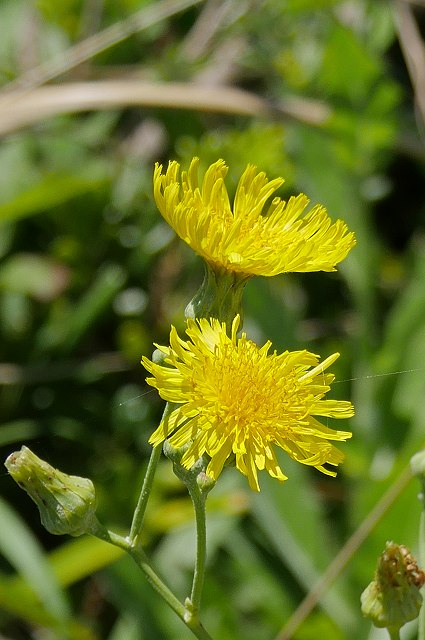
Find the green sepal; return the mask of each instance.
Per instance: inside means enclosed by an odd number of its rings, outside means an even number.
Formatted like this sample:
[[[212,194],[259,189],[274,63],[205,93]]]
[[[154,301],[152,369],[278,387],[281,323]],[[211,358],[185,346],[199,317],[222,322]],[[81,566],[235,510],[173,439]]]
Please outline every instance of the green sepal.
[[[205,272],[204,279],[199,289],[191,301],[186,307],[185,314],[186,318],[216,318],[221,322],[225,322],[230,329],[233,320],[238,313],[241,318],[240,327],[242,327],[243,314],[242,307],[242,298],[244,287],[251,276],[247,274],[242,274],[226,270],[215,265],[205,262]]]

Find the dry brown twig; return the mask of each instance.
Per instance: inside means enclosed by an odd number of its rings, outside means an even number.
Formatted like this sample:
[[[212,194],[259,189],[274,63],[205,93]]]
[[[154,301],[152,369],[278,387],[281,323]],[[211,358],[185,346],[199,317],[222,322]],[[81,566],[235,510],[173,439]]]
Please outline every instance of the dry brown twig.
[[[67,72],[134,34],[147,28],[190,7],[200,4],[204,0],[162,0],[153,5],[143,9],[74,45],[52,60],[31,69],[4,87],[0,94],[0,99],[7,100],[12,103],[24,94]]]
[[[229,27],[246,15],[253,5],[253,0],[209,0],[202,9],[195,23],[181,43],[178,54],[183,63],[188,60],[191,64],[203,58],[204,63],[194,76],[192,80],[199,84],[218,85],[228,84],[240,76],[240,61],[248,48],[247,40],[241,33],[236,34],[234,30],[223,39],[223,32],[228,32]]]
[[[413,475],[409,464],[401,473],[354,532],[334,558],[317,583],[307,595],[274,640],[290,640],[297,629],[308,616],[335,580],[342,572],[357,551],[383,516],[410,482]]]
[[[425,46],[412,11],[411,3],[406,0],[396,0],[394,6],[395,23],[398,33],[398,37],[400,45],[414,90],[416,105],[424,128],[425,124]]]
[[[13,105],[0,99],[0,135],[4,135],[58,114],[104,109],[122,108],[131,106],[176,108],[221,113],[255,116],[289,116],[313,125],[320,125],[330,116],[330,109],[318,101],[299,100],[292,98],[279,105],[272,105],[264,98],[235,87],[202,85],[193,83],[152,83],[135,80],[109,80],[63,84],[56,86],[47,86],[36,89],[16,100]]]
[[[203,8],[197,20],[186,36],[180,48],[180,55],[184,58],[191,61],[199,59],[209,48],[215,36],[223,27],[236,20],[247,12],[250,6],[248,1],[234,3],[234,0],[209,0]]]
[[[215,76],[199,74],[192,83],[152,83],[133,79],[65,83],[55,86],[41,86],[47,82],[67,72],[99,53],[139,31],[187,8],[199,4],[203,0],[164,0],[144,9],[75,45],[53,60],[30,70],[0,91],[0,135],[5,135],[58,114],[91,110],[133,107],[155,107],[176,108],[252,116],[289,116],[315,126],[323,124],[330,116],[330,109],[317,101],[290,98],[280,105],[272,105],[264,98],[237,88],[220,84],[221,75]],[[212,7],[220,6],[219,18],[208,29],[210,40],[222,23],[240,16],[250,6],[248,2],[234,3],[229,0],[210,0],[198,21],[196,28],[186,43],[191,54],[199,55],[203,49],[199,49],[199,34],[205,32],[205,16],[210,16]],[[234,58],[241,47],[237,46],[231,50]],[[182,55],[188,54],[183,46]]]

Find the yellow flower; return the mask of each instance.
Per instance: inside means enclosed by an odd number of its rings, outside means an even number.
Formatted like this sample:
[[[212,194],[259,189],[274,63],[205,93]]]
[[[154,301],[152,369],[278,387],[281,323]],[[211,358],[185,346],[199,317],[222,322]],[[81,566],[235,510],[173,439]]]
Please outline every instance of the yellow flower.
[[[305,213],[309,200],[303,193],[291,198],[286,202],[277,197],[272,199],[266,212],[262,213],[267,202],[284,181],[281,177],[269,181],[264,172],[258,173],[255,166],[249,164],[239,181],[232,209],[224,182],[228,170],[223,160],[219,160],[210,166],[206,172],[200,188],[198,184],[198,158],[194,158],[187,172],[183,171],[179,182],[180,165],[176,161],[170,162],[166,173],[162,174],[162,165],[156,164],[153,178],[155,202],[164,218],[187,244],[213,266],[242,274],[270,276],[288,272],[335,271],[335,265],[344,259],[355,244],[355,236],[340,219],[332,223],[324,207],[318,204]]]
[[[175,448],[189,445],[181,460],[183,467],[190,468],[205,452],[211,459],[205,472],[216,481],[226,461],[234,456],[236,466],[247,478],[252,489],[259,490],[257,471],[266,469],[271,476],[283,481],[287,479],[277,463],[274,447],[279,447],[298,462],[315,467],[323,473],[333,476],[337,474],[323,465],[337,466],[345,457],[329,440],[343,441],[352,436],[350,432],[333,430],[320,423],[314,416],[348,418],[354,414],[351,402],[323,399],[335,376],[323,372],[338,358],[338,353],[332,355],[319,364],[319,357],[305,350],[270,354],[271,341],[260,347],[246,337],[245,333],[237,337],[240,319],[237,315],[232,324],[230,338],[226,333],[226,325],[215,319],[187,320],[187,341],[180,338],[175,328],[171,328],[170,347],[157,346],[165,356],[164,364],[157,364],[144,357],[142,363],[153,376],[147,379],[148,384],[156,388],[162,398],[176,405],[148,440],[154,447],[166,440]]]

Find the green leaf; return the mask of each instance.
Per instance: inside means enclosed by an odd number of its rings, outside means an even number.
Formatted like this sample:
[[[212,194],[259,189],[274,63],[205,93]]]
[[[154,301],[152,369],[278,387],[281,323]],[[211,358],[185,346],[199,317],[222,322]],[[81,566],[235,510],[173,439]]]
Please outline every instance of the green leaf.
[[[48,302],[58,296],[68,284],[70,275],[68,270],[65,266],[58,263],[45,256],[33,254],[22,253],[20,254],[15,254],[3,262],[0,266],[0,288],[30,296],[40,301]]]
[[[0,551],[10,563],[16,569],[32,588],[50,615],[58,621],[70,620],[71,614],[70,606],[65,594],[60,587],[44,552],[28,527],[6,502],[0,499]]]
[[[41,425],[34,420],[17,420],[2,425],[0,429],[0,446],[8,445],[20,441],[27,441],[31,439],[39,437],[42,430]]]
[[[0,575],[0,607],[14,615],[18,616],[30,623],[53,629],[60,629],[60,638],[66,638],[70,640],[93,640],[94,636],[91,631],[70,617],[69,610],[65,617],[56,607],[46,607],[40,602],[39,595],[31,585],[31,581],[26,579],[28,571],[21,571],[19,575],[9,577]],[[53,582],[54,588],[62,594],[61,587],[67,587],[91,575],[97,571],[115,562],[124,552],[120,549],[98,539],[89,537],[83,537],[78,539],[66,542],[48,556],[41,556],[41,561],[47,568],[48,576]],[[2,534],[6,529],[3,525],[5,515],[11,523],[7,510],[0,508],[2,523],[0,534],[0,550],[6,555],[2,542]],[[23,538],[23,543],[28,553],[34,556],[34,550]],[[41,588],[46,582],[41,574],[39,582]],[[32,561],[36,562],[39,555],[43,551],[39,550]],[[33,572],[35,580],[38,580],[37,572]],[[19,571],[18,561],[15,565]]]
[[[370,54],[352,29],[335,25],[330,34],[326,44],[321,75],[318,80],[325,90],[332,95],[347,98],[355,104],[362,103],[368,95],[373,83],[380,73],[380,67],[378,59]]]
[[[86,292],[72,308],[59,309],[58,316],[53,316],[47,324],[41,329],[37,338],[37,343],[42,350],[51,347],[59,348],[64,353],[71,352],[90,328],[101,319],[107,308],[111,306],[112,301],[125,282],[126,273],[120,265],[114,264],[104,264]]]
[[[330,547],[331,543],[317,496],[313,491],[304,469],[297,463],[286,459],[283,467],[290,477],[283,486],[265,474],[261,481],[262,489],[261,494],[256,495],[253,504],[253,513],[270,550],[290,569],[307,592],[311,589],[334,556]],[[356,623],[356,613],[346,597],[340,584],[338,589],[332,588],[322,595],[321,604],[336,624],[346,631]]]
[[[287,4],[288,11],[294,12],[310,11],[314,11],[326,9],[330,8],[338,4],[341,0],[288,0]]]
[[[93,537],[86,536],[77,539],[68,541],[52,552],[49,557],[53,571],[59,583],[63,586],[69,586],[113,563],[124,554],[123,550],[110,544]]]
[[[119,617],[114,626],[107,640],[121,640],[125,637],[125,640],[140,640],[143,638],[140,623],[135,616],[127,613]]]
[[[34,215],[47,210],[64,203],[78,196],[98,190],[106,181],[106,177],[87,177],[72,175],[58,175],[53,174],[47,176],[40,182],[31,188],[17,196],[10,201],[0,205],[0,222],[7,221],[13,221]]]

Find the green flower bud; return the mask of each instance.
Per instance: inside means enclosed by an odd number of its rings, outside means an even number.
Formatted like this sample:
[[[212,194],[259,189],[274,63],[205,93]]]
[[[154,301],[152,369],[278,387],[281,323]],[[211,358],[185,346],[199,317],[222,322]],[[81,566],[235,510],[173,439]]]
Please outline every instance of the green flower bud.
[[[160,364],[160,365],[164,364],[164,361],[166,357],[164,353],[159,349],[155,349],[152,355],[152,361],[156,364]]]
[[[418,497],[421,501],[425,510],[425,450],[421,450],[410,458],[410,465],[412,473],[417,476],[418,479],[421,484],[422,490]]]
[[[95,533],[100,527],[95,515],[96,505],[96,496],[93,484],[90,479],[68,475],[54,468],[39,458],[28,448],[23,446],[19,452],[14,452],[7,458],[5,465],[8,471],[13,478],[28,494],[36,504],[39,510],[42,524],[50,533],[58,535],[67,534],[74,536],[79,536],[86,533]]]
[[[379,558],[374,580],[368,586],[361,595],[362,612],[365,617],[370,618],[376,627],[383,627],[393,631],[398,631],[404,624],[418,616],[422,601],[420,589],[425,582],[425,575],[408,549],[403,545],[398,545],[392,542],[387,542],[385,551]]]
[[[414,455],[410,460],[410,464],[411,468],[413,474],[418,476],[423,479],[425,475],[425,450],[422,450]]]
[[[190,446],[191,442],[185,443],[182,447],[176,448],[171,445],[168,440],[165,440],[163,444],[163,451],[164,455],[168,458],[175,464],[179,464],[184,454]]]
[[[215,487],[216,481],[205,473],[206,472],[202,471],[196,476],[196,482],[202,494],[206,495]]]
[[[173,470],[176,476],[187,486],[192,485],[195,481],[204,496],[215,486],[216,482],[205,473],[206,468],[209,462],[210,458],[205,454],[188,469],[181,464],[182,457],[190,446],[191,442],[187,443],[180,448],[176,448],[171,445],[168,440],[165,440],[163,446],[163,452],[173,463]]]

